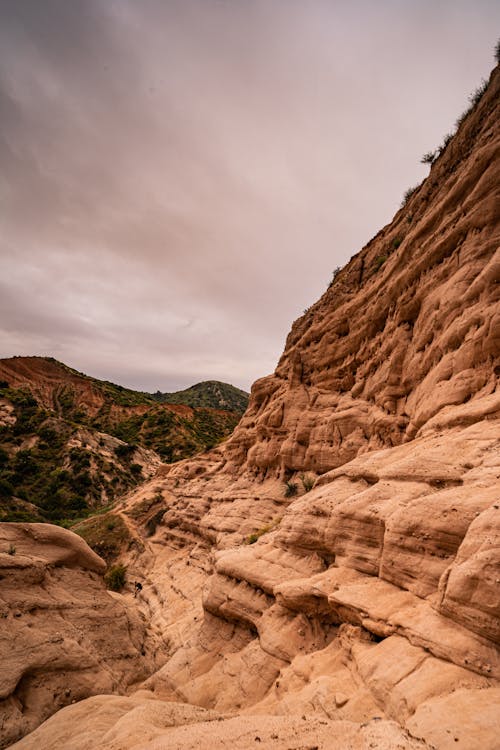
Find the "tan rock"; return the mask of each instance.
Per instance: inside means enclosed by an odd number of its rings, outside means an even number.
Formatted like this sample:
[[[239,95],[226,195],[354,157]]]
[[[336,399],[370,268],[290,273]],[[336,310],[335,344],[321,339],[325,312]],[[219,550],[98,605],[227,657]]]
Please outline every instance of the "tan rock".
[[[145,677],[161,660],[161,648],[156,655],[148,651],[144,621],[118,594],[113,596],[106,591],[102,576],[106,565],[79,537],[67,530],[44,524],[12,524],[0,524],[0,653],[0,706],[1,726],[0,745],[4,747],[35,727],[62,706],[100,692],[122,692],[131,683]]]
[[[156,696],[94,698],[63,710],[18,745],[20,749],[45,746],[75,750],[93,747],[126,748],[270,747],[498,749],[500,674],[499,628],[500,328],[500,206],[497,193],[499,172],[500,68],[494,71],[488,90],[432,168],[430,176],[384,229],[339,273],[321,299],[294,323],[275,373],[254,383],[248,410],[230,439],[209,453],[161,469],[155,480],[127,497],[118,509],[137,543],[125,556],[131,572],[146,584],[134,603],[147,619],[147,642],[168,648],[168,660],[142,684]],[[32,632],[53,644],[55,664],[85,648],[86,631],[65,650],[54,640],[58,629],[53,621]],[[146,538],[141,508],[145,498],[160,491],[165,508],[152,534]],[[15,574],[30,587],[47,575],[44,560],[35,559]],[[223,717],[178,705],[176,700],[237,715]],[[286,480],[297,483],[297,496],[285,497]],[[67,559],[89,566],[93,561],[72,552]],[[310,492],[302,472],[316,479]],[[70,574],[99,577],[76,568]],[[19,630],[18,645],[28,636]]]
[[[431,702],[422,704],[408,722],[409,731],[415,735],[424,734],[429,743],[440,750],[451,750],[451,748],[463,747],[469,750],[481,750],[486,747],[491,748],[497,747],[500,728],[500,689],[496,688],[485,695],[485,690],[457,690]]]
[[[402,750],[424,750],[427,746],[422,741],[412,738],[394,722],[374,720],[362,726],[348,721],[334,721],[312,717],[250,716],[231,718],[193,706],[160,702],[141,692],[135,697],[98,696],[66,708],[30,735],[13,746],[13,750],[37,750],[41,747],[49,747],[53,750],[93,750],[97,747],[112,750],[192,750],[203,747],[237,748],[241,750],[256,746],[276,748],[280,750],[294,746],[332,750],[367,750],[374,747],[393,747]]]
[[[497,488],[488,495],[488,491],[481,492],[483,501],[494,500],[481,513],[477,513],[470,525],[454,560],[441,577],[439,611],[500,645],[500,495]]]

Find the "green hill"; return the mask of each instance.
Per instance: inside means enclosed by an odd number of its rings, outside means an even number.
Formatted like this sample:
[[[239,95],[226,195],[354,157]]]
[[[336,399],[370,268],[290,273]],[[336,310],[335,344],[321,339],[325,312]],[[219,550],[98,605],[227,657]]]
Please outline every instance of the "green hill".
[[[87,376],[51,358],[35,357],[15,357],[0,360],[0,520],[45,520],[61,522],[85,516],[114,501],[124,493],[154,474],[161,462],[174,462],[211,448],[230,434],[240,419],[241,411],[159,401],[151,395]],[[230,390],[234,387],[216,384]]]
[[[172,393],[162,393],[159,391],[152,395],[156,401],[163,403],[184,404],[193,407],[204,407],[230,411],[243,414],[248,404],[249,394],[231,385],[218,381],[203,381],[184,390]]]

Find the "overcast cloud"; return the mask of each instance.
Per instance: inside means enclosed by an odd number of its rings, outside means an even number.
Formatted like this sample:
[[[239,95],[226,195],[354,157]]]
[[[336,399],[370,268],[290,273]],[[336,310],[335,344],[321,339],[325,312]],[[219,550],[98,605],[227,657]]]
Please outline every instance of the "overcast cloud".
[[[439,144],[467,103],[467,95],[490,73],[500,21],[500,4],[486,0],[344,0],[0,0],[0,356],[48,354],[92,375],[137,388],[175,390],[205,379],[220,379],[248,389],[254,379],[273,371],[292,321],[325,290],[335,266],[344,264],[397,211],[404,190],[427,174],[420,155]]]

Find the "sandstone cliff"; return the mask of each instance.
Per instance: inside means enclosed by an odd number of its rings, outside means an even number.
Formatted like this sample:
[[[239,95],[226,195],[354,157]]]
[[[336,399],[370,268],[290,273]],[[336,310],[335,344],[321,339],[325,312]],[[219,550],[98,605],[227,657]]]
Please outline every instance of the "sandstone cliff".
[[[324,296],[294,325],[275,373],[254,385],[248,410],[231,439],[210,453],[163,469],[116,510],[140,542],[126,557],[131,575],[144,583],[137,605],[147,614],[148,637],[169,653],[165,661],[129,699],[103,695],[65,709],[16,746],[21,750],[50,743],[55,748],[197,747],[204,743],[244,748],[257,746],[339,748],[415,748],[496,750],[500,733],[500,273],[499,128],[500,72],[497,68],[484,95],[432,167],[430,175],[386,227],[337,275]],[[104,718],[93,725],[96,708]]]
[[[249,407],[227,450],[228,460],[233,467],[245,466],[258,477],[308,470],[323,474],[365,452],[400,444],[428,431],[479,420],[497,411],[500,341],[500,253],[498,157],[498,118],[499,74],[497,70],[486,93],[431,169],[430,175],[383,230],[337,274],[324,296],[294,323],[275,374],[255,383]],[[461,408],[468,401],[471,411]]]

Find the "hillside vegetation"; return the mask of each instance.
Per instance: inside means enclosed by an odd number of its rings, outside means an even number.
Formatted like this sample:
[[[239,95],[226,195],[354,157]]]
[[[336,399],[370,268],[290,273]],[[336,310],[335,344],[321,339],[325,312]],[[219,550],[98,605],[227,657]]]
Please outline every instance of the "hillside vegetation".
[[[179,460],[212,447],[229,435],[239,420],[240,412],[212,408],[207,405],[215,402],[202,388],[194,387],[203,406],[161,403],[151,395],[87,376],[51,358],[33,357],[0,360],[0,520],[32,520],[71,521],[111,502],[153,474],[161,463]],[[220,383],[219,394],[231,393],[232,386]]]
[[[231,385],[217,381],[204,381],[182,391],[170,393],[164,393],[158,392],[153,394],[153,398],[162,403],[184,404],[193,407],[208,407],[232,411],[241,414],[243,414],[248,404],[249,394]]]

